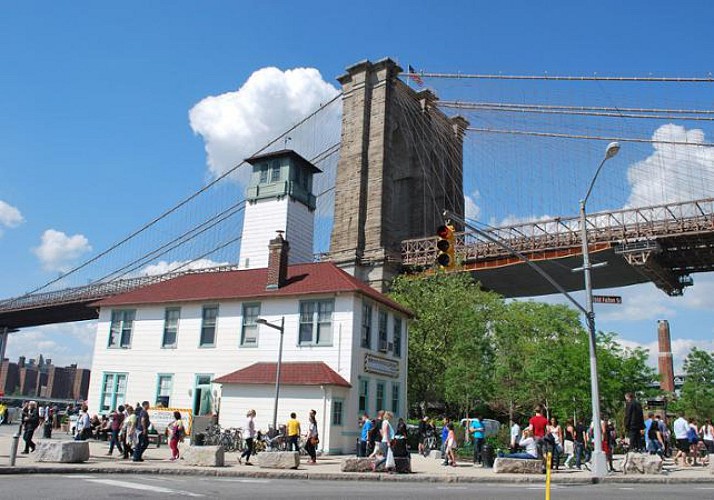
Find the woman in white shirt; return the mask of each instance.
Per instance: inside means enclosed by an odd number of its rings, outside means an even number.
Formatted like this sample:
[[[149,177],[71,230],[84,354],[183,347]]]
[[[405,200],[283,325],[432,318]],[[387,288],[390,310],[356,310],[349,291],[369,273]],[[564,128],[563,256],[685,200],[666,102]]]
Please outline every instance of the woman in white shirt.
[[[514,453],[503,455],[503,458],[528,459],[538,459],[537,451],[537,447],[531,430],[527,428],[523,431],[523,435],[518,444],[520,447],[525,448],[525,452]]]
[[[239,458],[239,462],[241,465],[244,457],[246,461],[246,465],[252,465],[249,460],[251,455],[253,452],[253,444],[256,433],[255,423],[254,420],[256,415],[256,411],[254,409],[250,409],[246,415],[247,419],[246,426],[244,432],[245,437],[246,441],[246,445],[245,449],[242,454]]]

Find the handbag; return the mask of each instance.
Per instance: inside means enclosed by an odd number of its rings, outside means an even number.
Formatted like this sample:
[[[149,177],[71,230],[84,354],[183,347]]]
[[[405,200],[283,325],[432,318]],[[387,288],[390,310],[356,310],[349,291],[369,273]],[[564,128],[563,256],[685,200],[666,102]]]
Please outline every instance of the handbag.
[[[387,452],[387,456],[385,466],[386,469],[393,469],[397,466],[395,461],[393,452],[391,447],[389,447]]]
[[[310,442],[313,446],[316,446],[320,442],[318,437],[316,436],[314,436],[309,438]]]

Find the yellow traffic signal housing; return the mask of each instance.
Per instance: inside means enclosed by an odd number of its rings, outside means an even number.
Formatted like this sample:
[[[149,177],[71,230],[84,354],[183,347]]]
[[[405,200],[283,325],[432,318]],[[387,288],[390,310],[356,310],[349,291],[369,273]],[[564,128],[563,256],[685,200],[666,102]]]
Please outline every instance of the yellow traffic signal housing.
[[[438,238],[437,245],[438,254],[437,252],[436,262],[442,269],[449,270],[453,270],[456,264],[455,251],[455,228],[449,224],[438,226],[437,231]]]

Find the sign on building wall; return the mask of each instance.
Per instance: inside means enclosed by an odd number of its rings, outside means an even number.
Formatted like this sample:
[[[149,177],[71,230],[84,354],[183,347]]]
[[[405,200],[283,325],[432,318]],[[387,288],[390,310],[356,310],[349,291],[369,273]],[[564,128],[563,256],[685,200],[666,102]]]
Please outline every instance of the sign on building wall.
[[[179,411],[187,434],[190,436],[193,419],[192,410],[183,408],[148,408],[151,423],[159,434],[164,433],[170,423],[171,424],[174,420],[173,411]]]
[[[372,355],[373,354],[365,354],[364,368],[365,372],[377,374],[395,378],[399,378],[399,362],[397,361]]]

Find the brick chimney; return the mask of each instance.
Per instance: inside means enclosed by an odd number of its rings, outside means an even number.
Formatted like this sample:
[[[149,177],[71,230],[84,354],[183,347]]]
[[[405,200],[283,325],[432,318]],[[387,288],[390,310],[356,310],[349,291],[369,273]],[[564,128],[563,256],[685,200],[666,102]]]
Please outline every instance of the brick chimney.
[[[287,279],[289,244],[283,237],[283,231],[277,231],[277,237],[269,242],[269,254],[266,290],[274,290],[284,286]]]
[[[669,324],[667,320],[658,320],[658,339],[659,349],[658,364],[660,379],[660,387],[662,391],[675,392],[673,366],[673,358],[671,348],[671,338]]]

